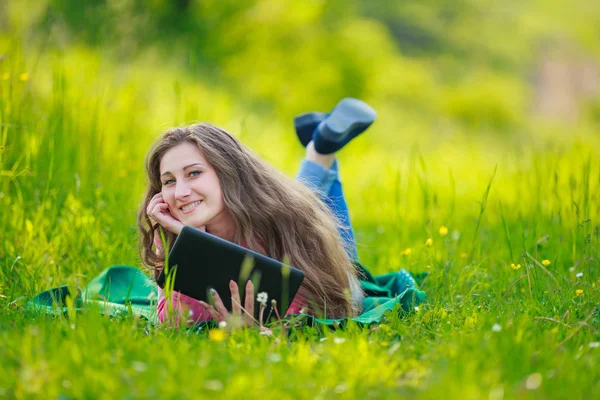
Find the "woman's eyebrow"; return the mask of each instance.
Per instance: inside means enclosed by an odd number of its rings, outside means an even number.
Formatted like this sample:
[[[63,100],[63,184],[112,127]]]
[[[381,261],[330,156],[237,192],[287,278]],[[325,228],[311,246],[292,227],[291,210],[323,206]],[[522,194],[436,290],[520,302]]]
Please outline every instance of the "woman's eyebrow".
[[[203,166],[204,164],[201,162],[195,162],[197,163],[190,164],[184,167],[183,170],[184,170],[193,166],[199,165]]]
[[[200,162],[195,162],[197,163],[190,164],[183,167],[183,170],[185,170],[189,168],[194,166],[199,165],[203,166],[204,164]],[[165,171],[165,172],[161,174],[161,177],[165,175],[168,175],[172,173],[168,171]]]

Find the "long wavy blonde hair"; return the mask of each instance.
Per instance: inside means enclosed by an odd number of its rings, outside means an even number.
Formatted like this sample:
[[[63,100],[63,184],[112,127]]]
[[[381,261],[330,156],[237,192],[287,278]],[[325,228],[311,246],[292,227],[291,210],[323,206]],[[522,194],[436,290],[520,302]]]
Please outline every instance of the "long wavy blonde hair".
[[[307,301],[307,307],[313,315],[335,318],[357,315],[358,309],[350,297],[351,280],[357,280],[357,273],[345,249],[338,230],[339,226],[336,218],[321,199],[301,183],[295,181],[270,166],[225,130],[206,123],[199,123],[189,126],[171,129],[158,138],[149,151],[146,158],[146,167],[149,183],[138,217],[138,226],[140,233],[140,253],[143,264],[152,270],[156,278],[165,258],[153,251],[154,228],[145,210],[153,196],[161,191],[160,170],[160,160],[168,150],[184,142],[196,144],[200,148],[208,162],[214,167],[221,185],[225,207],[232,217],[236,228],[233,242],[280,261],[287,260],[290,265],[303,271],[306,276],[298,293]],[[176,235],[167,232],[167,242],[172,245]]]

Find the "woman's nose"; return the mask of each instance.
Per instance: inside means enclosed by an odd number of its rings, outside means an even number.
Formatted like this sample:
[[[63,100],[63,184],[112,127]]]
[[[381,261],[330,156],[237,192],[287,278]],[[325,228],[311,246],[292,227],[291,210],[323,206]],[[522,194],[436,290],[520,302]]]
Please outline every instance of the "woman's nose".
[[[190,187],[185,183],[181,183],[177,182],[176,185],[175,191],[175,195],[176,199],[182,199],[187,197],[190,195],[191,191]]]

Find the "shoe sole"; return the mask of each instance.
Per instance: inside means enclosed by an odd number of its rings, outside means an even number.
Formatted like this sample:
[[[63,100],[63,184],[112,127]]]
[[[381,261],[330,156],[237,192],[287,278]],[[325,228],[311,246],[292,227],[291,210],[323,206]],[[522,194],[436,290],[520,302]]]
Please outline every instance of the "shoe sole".
[[[361,100],[350,98],[345,98],[335,108],[327,119],[319,127],[321,137],[326,140],[335,143],[343,141],[349,135],[356,134],[363,131],[374,122],[377,113],[367,104]]]

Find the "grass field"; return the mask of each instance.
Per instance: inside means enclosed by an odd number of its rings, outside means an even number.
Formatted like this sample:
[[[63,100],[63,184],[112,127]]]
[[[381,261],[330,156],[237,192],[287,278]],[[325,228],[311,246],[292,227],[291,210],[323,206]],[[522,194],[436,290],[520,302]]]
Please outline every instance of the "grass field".
[[[351,325],[340,331],[298,330],[292,338],[261,336],[257,330],[228,331],[224,336],[155,326],[135,318],[109,319],[93,311],[53,318],[25,311],[26,302],[39,291],[65,284],[81,287],[110,264],[139,265],[135,217],[144,189],[143,161],[146,150],[157,135],[168,127],[204,119],[226,128],[263,157],[292,177],[303,153],[293,132],[291,117],[306,110],[287,102],[279,108],[251,102],[181,71],[176,63],[162,62],[151,53],[121,66],[109,54],[75,46],[64,52],[36,52],[27,47],[25,38],[3,37],[0,45],[7,56],[0,65],[0,398],[163,398],[198,397],[282,399],[311,398],[446,398],[469,399],[552,398],[595,398],[600,396],[600,225],[600,168],[598,122],[585,120],[578,124],[552,124],[529,118],[501,131],[486,123],[462,124],[401,107],[377,94],[375,83],[366,99],[379,111],[379,118],[370,130],[340,153],[342,176],[357,236],[360,261],[376,274],[402,269],[430,274],[421,287],[428,301],[409,315],[389,314],[382,324],[363,329]],[[329,99],[316,101],[315,107],[333,107]]]

